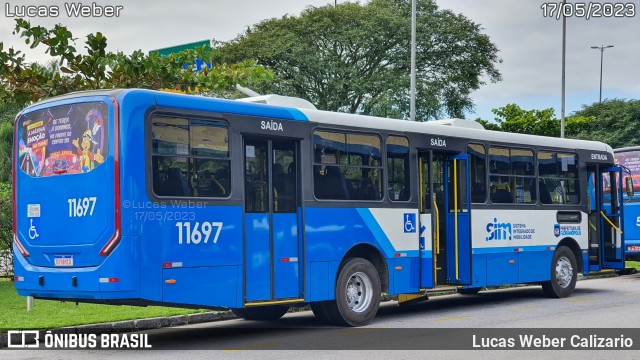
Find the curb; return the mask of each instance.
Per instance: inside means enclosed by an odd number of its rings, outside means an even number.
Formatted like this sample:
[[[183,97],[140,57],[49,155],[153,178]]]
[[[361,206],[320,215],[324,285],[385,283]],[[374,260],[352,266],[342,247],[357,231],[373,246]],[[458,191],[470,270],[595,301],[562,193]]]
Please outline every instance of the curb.
[[[119,321],[103,323],[99,323],[41,330],[39,331],[50,331],[54,333],[60,333],[77,334],[85,331],[89,331],[101,333],[122,333],[140,331],[161,328],[220,321],[238,318],[232,312],[214,311],[213,312],[199,313],[171,316]],[[0,333],[0,348],[6,348],[8,345],[8,333]],[[25,343],[34,343],[35,338],[33,333],[31,334],[26,334]]]

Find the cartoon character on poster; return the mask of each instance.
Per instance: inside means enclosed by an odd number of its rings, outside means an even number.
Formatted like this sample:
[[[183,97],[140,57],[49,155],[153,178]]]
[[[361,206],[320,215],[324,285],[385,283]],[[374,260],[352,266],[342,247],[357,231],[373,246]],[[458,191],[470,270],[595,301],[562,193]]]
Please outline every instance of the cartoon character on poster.
[[[101,129],[103,122],[102,116],[96,108],[88,112],[86,118],[87,124],[93,123],[92,127],[85,130],[80,141],[80,138],[72,140],[72,144],[76,147],[79,159],[81,172],[85,173],[90,171],[94,168],[95,163],[99,164],[103,163],[104,158],[101,154],[101,146],[98,142],[94,141],[94,137]],[[98,150],[93,151],[94,146],[96,146]]]

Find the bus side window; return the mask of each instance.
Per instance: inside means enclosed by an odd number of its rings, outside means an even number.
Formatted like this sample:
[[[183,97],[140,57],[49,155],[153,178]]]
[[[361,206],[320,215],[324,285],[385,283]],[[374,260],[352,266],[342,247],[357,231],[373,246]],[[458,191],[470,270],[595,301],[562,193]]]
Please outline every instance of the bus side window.
[[[231,183],[229,178],[230,168],[228,138],[226,124],[221,121],[179,118],[173,117],[153,117],[152,122],[152,145],[153,189],[154,193],[159,196],[220,198],[229,196]]]
[[[411,193],[410,188],[409,141],[406,137],[396,136],[388,136],[386,144],[387,152],[387,186],[389,193],[389,197],[391,201],[408,201]]]
[[[484,146],[479,144],[469,144],[467,148],[467,152],[469,155],[470,160],[471,194],[471,199],[472,203],[485,203],[487,195],[486,178],[486,151]]]

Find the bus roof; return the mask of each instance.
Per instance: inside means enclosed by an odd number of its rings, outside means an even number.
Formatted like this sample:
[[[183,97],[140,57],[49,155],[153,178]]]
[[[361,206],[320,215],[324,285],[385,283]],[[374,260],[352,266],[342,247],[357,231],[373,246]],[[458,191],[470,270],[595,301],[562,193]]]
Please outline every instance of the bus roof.
[[[106,89],[104,90],[86,90],[74,92],[49,98],[42,99],[37,102],[30,105],[23,109],[20,113],[28,111],[32,108],[51,102],[69,99],[82,97],[89,96],[102,96],[100,95],[116,97],[127,89]]]
[[[578,149],[612,152],[612,147],[602,142],[551,137],[495,131],[461,126],[446,126],[448,122],[417,122],[361,115],[357,115],[324,111],[319,110],[299,109],[312,121],[324,124],[350,126],[405,132],[426,133],[434,135],[447,136],[470,139],[471,140],[501,142],[546,147]]]
[[[473,140],[512,143],[535,146],[574,149],[579,149],[612,152],[612,148],[608,145],[601,142],[550,137],[486,130],[473,126],[461,126],[457,123],[466,120],[455,119],[442,121],[424,122],[415,122],[395,119],[318,110],[306,108],[295,108],[307,117],[309,121],[330,125],[334,125],[360,127],[364,129],[377,129],[403,132],[426,133],[433,135],[457,137]],[[106,95],[116,97],[122,93],[134,90],[166,94],[155,90],[137,89],[109,89],[103,90],[80,91],[54,97],[40,101],[27,107],[23,111],[27,111],[33,107],[40,106],[49,102],[80,97]],[[199,96],[202,100],[214,103],[221,100],[226,102],[230,100]],[[268,105],[246,102],[246,105],[274,107],[274,105]],[[191,95],[171,93],[177,96],[196,96]],[[633,148],[622,148],[615,151],[629,150]]]

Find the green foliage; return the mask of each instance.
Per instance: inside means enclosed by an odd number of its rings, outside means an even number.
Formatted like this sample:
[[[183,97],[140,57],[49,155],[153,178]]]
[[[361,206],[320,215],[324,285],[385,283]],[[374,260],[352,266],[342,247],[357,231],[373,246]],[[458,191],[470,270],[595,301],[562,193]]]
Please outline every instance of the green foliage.
[[[13,127],[12,122],[0,122],[0,182],[8,183],[12,180],[11,176],[12,172],[12,154],[13,132]]]
[[[574,138],[588,140],[600,141],[608,144],[614,148],[640,145],[640,100],[628,100],[614,99],[588,105],[584,105],[582,110],[578,111],[566,118],[565,134],[566,138]],[[533,110],[525,110],[514,104],[509,104],[505,106],[491,110],[496,116],[494,124],[481,119],[476,120],[488,129],[519,133],[558,137],[560,133],[560,120],[555,117],[553,109]]]
[[[502,131],[500,125],[480,118],[476,118],[475,121],[481,124],[485,129],[489,130],[498,131]]]
[[[6,183],[0,183],[0,276],[10,275],[13,274],[13,249],[12,245],[13,239],[12,233],[13,228],[12,219],[13,221],[12,202],[12,193],[11,186]]]
[[[275,81],[256,87],[259,92],[269,92],[306,98],[321,109],[393,117],[408,117],[409,110],[410,60],[410,0],[372,0],[366,4],[348,3],[307,8],[300,16],[286,16],[263,21],[247,29],[245,33],[221,48],[222,60],[235,62],[250,58],[274,70],[276,74]],[[462,117],[464,111],[474,107],[469,94],[483,84],[481,80],[485,76],[491,81],[501,80],[495,64],[501,61],[497,55],[498,51],[479,26],[463,16],[447,10],[439,10],[433,0],[419,0],[417,19],[417,118],[424,120],[445,115]]]
[[[560,122],[554,118],[554,110],[551,108],[540,110],[525,110],[514,104],[508,104],[505,106],[491,110],[496,115],[495,119],[500,126],[502,131],[526,134],[532,134],[546,136],[559,136],[560,132]]]
[[[126,55],[121,52],[115,53],[107,51],[107,38],[100,32],[89,34],[84,43],[86,54],[78,53],[73,35],[65,26],[59,24],[50,29],[39,26],[32,26],[27,20],[17,19],[14,34],[21,36],[32,49],[43,45],[46,52],[58,60],[56,66],[43,66],[36,63],[28,63],[22,53],[11,48],[4,50],[4,45],[0,41],[0,106],[11,104],[22,106],[41,99],[74,91],[120,87],[132,87],[179,90],[186,92],[211,93],[228,93],[237,84],[252,86],[271,79],[273,73],[251,60],[244,60],[235,64],[228,64],[216,61],[218,57],[216,53],[204,47],[162,57],[157,54],[147,55],[139,51]],[[211,59],[214,67],[197,72],[183,70],[183,64],[194,64],[194,59]]]
[[[0,124],[7,122],[12,124],[15,119],[16,115],[18,114],[22,107],[17,104],[13,103],[0,103]]]
[[[560,119],[555,118],[554,110],[550,108],[539,110],[534,109],[530,110],[525,110],[515,104],[508,104],[502,107],[493,109],[492,112],[496,115],[495,122],[491,122],[478,118],[475,121],[483,125],[485,129],[517,133],[556,137],[560,137],[560,128],[561,124]],[[595,118],[592,116],[574,115],[565,119],[565,136],[569,138],[583,138],[581,134],[589,131],[595,123]],[[601,140],[595,138],[592,140]]]
[[[595,119],[594,121],[585,124],[581,123],[578,129],[577,137],[583,139],[596,140],[604,142],[615,148],[640,145],[640,100],[633,100],[613,99],[590,105],[583,106],[582,110],[575,112],[573,117],[577,116]]]
[[[18,295],[13,282],[0,280],[0,299],[2,299],[2,306],[0,306],[0,333],[8,330],[29,329],[45,329],[106,322],[167,316],[182,315],[205,312],[205,310],[170,308],[155,306],[141,307],[124,305],[120,306],[66,302],[51,300],[34,299],[33,310],[27,312],[25,298]]]

